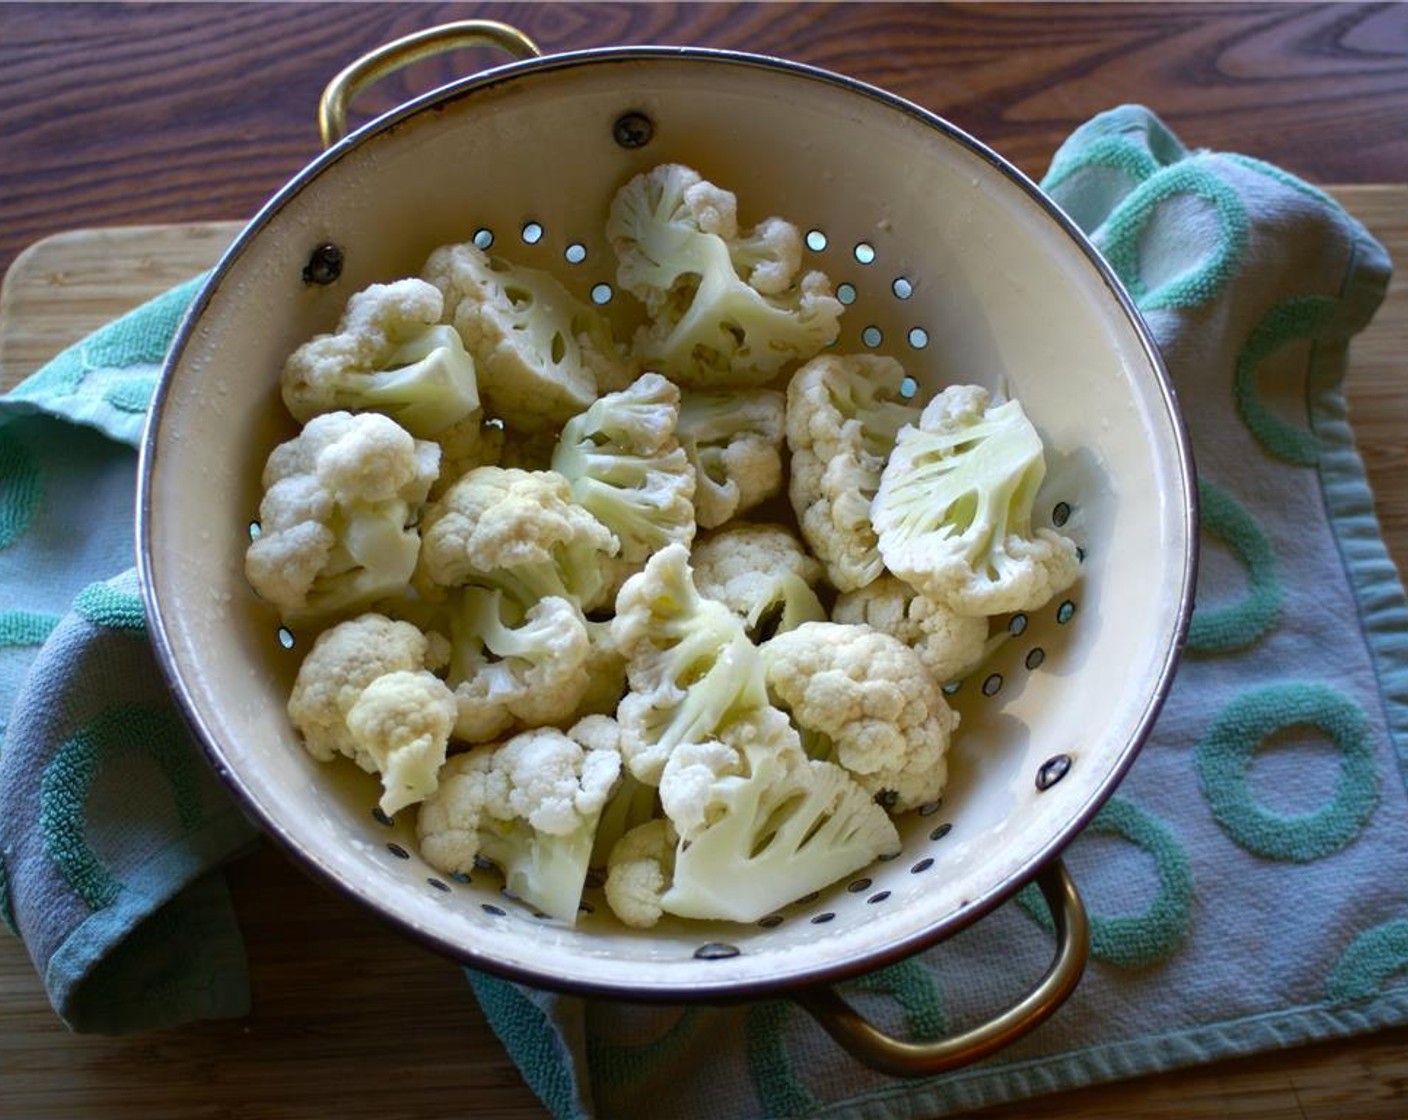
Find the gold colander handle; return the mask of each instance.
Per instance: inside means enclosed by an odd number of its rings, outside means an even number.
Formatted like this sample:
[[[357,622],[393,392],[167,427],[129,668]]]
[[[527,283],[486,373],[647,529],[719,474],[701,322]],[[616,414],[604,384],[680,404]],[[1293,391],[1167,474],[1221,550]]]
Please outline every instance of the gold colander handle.
[[[1074,990],[1084,970],[1089,955],[1089,931],[1086,911],[1074,884],[1061,862],[1055,859],[1038,875],[1037,882],[1052,914],[1056,935],[1056,957],[1039,983],[1020,1002],[981,1025],[937,1042],[916,1043],[890,1037],[868,1022],[830,987],[813,988],[797,995],[797,999],[844,1049],[873,1069],[893,1076],[910,1077],[934,1075],[969,1065],[1015,1042],[1053,1014]]]
[[[498,47],[517,60],[537,57],[542,51],[522,32],[507,24],[488,20],[464,20],[431,27],[390,42],[362,56],[347,66],[328,83],[319,102],[318,123],[324,148],[330,147],[346,136],[348,107],[357,95],[386,76],[413,63],[457,49],[479,46]]]

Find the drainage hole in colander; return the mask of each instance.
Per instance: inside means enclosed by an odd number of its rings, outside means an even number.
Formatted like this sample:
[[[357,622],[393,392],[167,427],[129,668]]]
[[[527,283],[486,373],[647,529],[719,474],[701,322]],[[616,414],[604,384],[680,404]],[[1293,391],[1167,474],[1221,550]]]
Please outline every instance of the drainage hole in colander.
[[[1024,660],[1024,664],[1028,670],[1035,670],[1045,661],[1045,653],[1043,649],[1039,647],[1033,647],[1027,654]]]
[[[836,916],[834,912],[826,911],[813,916],[810,920],[811,924],[824,924],[833,920]]]
[[[760,928],[770,929],[781,925],[784,920],[783,916],[779,914],[772,914],[761,919],[756,923]]]
[[[878,904],[883,902],[889,898],[892,893],[888,890],[882,890],[870,896],[866,900],[867,904]]]
[[[864,328],[861,333],[861,340],[866,347],[874,349],[879,347],[883,341],[883,333],[878,326],[872,324]]]
[[[581,263],[586,259],[587,253],[587,249],[583,244],[574,242],[566,247],[564,251],[564,258],[570,264],[577,264]]]
[[[921,327],[915,327],[910,329],[907,336],[907,340],[911,348],[917,350],[921,350],[927,347],[929,340],[929,336],[927,331]]]
[[[951,696],[957,693],[961,689],[962,680],[950,681],[941,686],[941,690],[945,696]]]
[[[544,234],[544,230],[541,224],[531,221],[524,224],[521,230],[521,237],[524,243],[531,245],[537,244],[542,238]]]
[[[378,806],[372,808],[371,813],[372,818],[379,824],[385,827],[390,827],[394,824],[389,816]]]
[[[590,297],[594,303],[600,306],[609,303],[612,299],[614,295],[614,291],[611,285],[605,282],[601,282],[593,286],[590,290]]]
[[[1007,627],[1008,633],[1013,636],[1019,636],[1026,630],[1028,623],[1028,619],[1027,615],[1021,612],[1017,612],[1009,619]]]
[[[410,858],[408,853],[405,848],[394,842],[388,842],[386,846],[388,851],[394,856],[399,859],[406,860]]]
[[[872,884],[872,880],[868,878],[860,878],[849,883],[846,888],[849,893],[859,893],[869,888]]]
[[[286,650],[290,650],[294,648],[296,641],[294,634],[286,627],[280,626],[276,633],[277,639],[280,645]]]
[[[981,687],[982,693],[986,696],[991,697],[997,694],[1001,689],[1003,685],[1003,676],[999,673],[991,673],[984,680]]]
[[[843,282],[836,287],[836,297],[839,302],[844,305],[850,305],[854,303],[857,297],[857,290],[854,285],[847,282]]]
[[[494,244],[495,236],[491,229],[483,227],[475,232],[472,239],[473,244],[481,250],[487,250]]]
[[[465,885],[472,885],[472,878],[464,872],[457,871],[450,873],[449,877],[456,882]]]
[[[506,916],[506,911],[502,908],[496,905],[489,903],[481,903],[480,907],[482,911],[496,917],[502,917]]]
[[[939,841],[946,837],[952,829],[952,823],[946,822],[933,829],[929,834],[930,841]]]
[[[941,808],[943,803],[941,798],[922,804],[917,811],[920,817],[926,818],[935,814]]]
[[[913,295],[913,285],[905,276],[900,276],[895,278],[891,285],[892,291],[895,297],[900,300],[907,300]]]
[[[918,389],[918,383],[913,377],[906,375],[901,382],[900,389],[900,396],[905,399],[910,399],[914,397]]]
[[[820,896],[820,891],[813,891],[795,900],[794,905],[801,906],[809,905],[817,900]]]
[[[439,891],[447,893],[451,891],[450,885],[441,880],[430,876],[426,881],[431,887]]]
[[[821,230],[814,229],[807,232],[805,236],[805,243],[808,249],[814,252],[822,252],[827,248],[828,240],[826,236]]]
[[[1059,606],[1056,613],[1056,619],[1058,623],[1063,625],[1069,622],[1076,610],[1076,605],[1072,600],[1066,599]]]
[[[251,521],[247,527],[248,535],[251,541],[258,539],[262,531],[260,522],[256,521]]]
[[[934,860],[929,857],[925,857],[914,864],[910,869],[910,874],[917,874],[922,873],[930,869],[934,865]]]
[[[716,960],[733,958],[740,955],[741,951],[738,947],[731,944],[719,942],[712,942],[699,946],[692,955],[697,959],[704,960]]]
[[[876,252],[873,246],[866,242],[859,242],[854,246],[853,254],[857,262],[863,265],[868,265],[874,262],[876,258]]]
[[[1066,501],[1059,501],[1053,508],[1051,516],[1053,525],[1058,528],[1063,527],[1066,523],[1071,513],[1071,507]]]

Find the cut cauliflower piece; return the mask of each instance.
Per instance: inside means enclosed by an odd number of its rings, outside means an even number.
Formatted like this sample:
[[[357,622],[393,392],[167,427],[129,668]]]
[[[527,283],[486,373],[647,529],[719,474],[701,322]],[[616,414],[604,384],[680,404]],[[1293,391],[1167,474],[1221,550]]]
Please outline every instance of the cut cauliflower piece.
[[[831,621],[844,624],[861,624],[889,634],[913,648],[940,686],[961,679],[987,659],[993,644],[989,638],[990,620],[984,615],[960,615],[945,605],[928,598],[897,577],[887,573],[865,587],[839,595],[832,609]]]
[[[655,368],[683,386],[757,386],[765,384],[790,364],[812,357],[836,337],[841,306],[833,295],[830,281],[819,271],[800,272],[800,238],[794,225],[773,217],[741,237],[737,226],[735,197],[680,164],[665,164],[629,180],[612,199],[606,231],[618,259],[617,282],[644,302],[651,320],[636,333],[632,348],[643,368]]]
[[[678,388],[659,374],[646,373],[622,391],[607,394],[565,424],[552,458],[551,468],[569,481],[574,500],[614,533],[620,543],[619,559],[624,570],[617,583],[640,568],[651,554],[673,542],[689,545],[696,529],[693,502],[695,475],[675,436],[680,396]]]
[[[928,596],[960,613],[989,615],[1036,609],[1077,580],[1081,563],[1074,542],[1051,529],[1031,527],[1032,505],[1046,473],[1042,440],[1016,399],[994,404],[986,388],[959,384],[943,391],[927,405],[917,423],[901,428],[872,506],[872,519],[886,568]]]
[[[669,755],[680,744],[714,738],[726,722],[768,704],[759,651],[748,638],[740,619],[722,603],[702,597],[692,583],[688,549],[675,543],[660,551],[621,588],[611,629],[617,649],[625,659],[630,690],[617,708],[623,761],[637,779],[656,786]]]
[[[422,542],[418,584],[427,592],[469,584],[504,590],[513,601],[525,605],[550,596],[568,599],[587,612],[600,605],[606,585],[605,562],[618,553],[617,537],[572,499],[569,481],[555,472],[486,466],[471,469],[425,510],[420,527]]]
[[[450,758],[442,769],[439,789],[422,803],[416,822],[420,853],[428,864],[448,874],[473,872],[477,856],[493,862],[503,873],[508,890],[551,917],[571,926],[576,921],[598,820],[620,776],[620,756],[612,749],[591,749],[578,740],[576,727],[566,732],[548,727],[525,731],[498,745],[481,745]]]
[[[447,314],[476,363],[481,394],[489,413],[528,433],[554,428],[591,405],[601,391],[618,388],[632,380],[625,350],[615,341],[609,321],[595,308],[574,296],[550,274],[492,258],[471,243],[438,247],[428,258],[422,275],[443,293]]]
[[[825,355],[816,357],[796,372],[788,382],[786,420],[791,469],[788,494],[803,536],[813,554],[825,565],[829,581],[841,592],[854,590],[877,579],[884,569],[869,511],[898,429],[918,417],[920,410],[901,397],[906,373],[896,360],[882,355]]]
[[[352,295],[334,332],[318,335],[295,350],[286,361],[282,375],[282,397],[290,413],[303,423],[320,414],[341,411],[374,411],[387,414],[415,436],[429,437],[479,411],[479,399],[475,366],[456,330],[443,322],[444,299],[438,289],[421,279],[404,279],[388,284],[374,284]]]
[[[655,924],[664,913],[695,919],[754,922],[806,894],[829,885],[883,856],[900,851],[899,835],[886,812],[836,764],[807,758],[785,714],[765,707],[733,723],[722,741],[682,745],[669,762],[659,791],[668,816],[628,831],[612,850],[606,883],[607,902],[622,921],[643,929]]]
[[[300,666],[286,710],[308,753],[322,762],[346,755],[366,772],[381,774],[384,792],[379,807],[389,815],[435,791],[436,775],[443,762],[455,716],[454,694],[430,670],[440,667],[444,654],[443,639],[423,633],[412,624],[371,612],[338,624],[320,634]]]
[[[677,435],[694,469],[696,480],[694,499],[696,521],[702,528],[713,528],[749,511],[782,491],[784,474],[782,450],[785,433],[785,395],[770,389],[742,389],[727,393],[694,391],[682,395]]]
[[[505,600],[502,591],[467,586],[456,595],[451,616],[452,653],[447,676],[457,707],[455,736],[471,744],[492,741],[507,731],[569,722],[576,715],[591,682],[590,671],[591,646],[587,621],[573,601],[553,595],[523,608]]]
[[[504,465],[506,434],[501,424],[483,419],[482,413],[476,412],[463,420],[436,433],[433,440],[441,449],[439,474],[430,491],[430,499],[437,499],[458,479],[476,467]]]
[[[736,522],[698,538],[690,558],[694,582],[701,596],[723,602],[746,623],[750,636],[756,641],[763,635],[790,630],[806,621],[824,620],[827,615],[814,589],[824,576],[822,565],[807,553],[793,532],[781,524]]]
[[[916,653],[896,638],[868,627],[814,621],[771,639],[761,647],[771,700],[790,713],[796,725],[818,737],[823,755],[839,764],[886,807],[898,812],[938,799],[947,778],[946,752],[958,719]]]
[[[377,413],[332,412],[312,417],[297,437],[276,447],[268,458],[261,480],[265,490],[259,509],[260,532],[246,550],[245,575],[257,593],[277,608],[286,621],[299,622],[364,609],[377,601],[406,592],[416,565],[420,540],[414,524],[438,471],[439,448],[432,442],[415,439],[392,419]]]

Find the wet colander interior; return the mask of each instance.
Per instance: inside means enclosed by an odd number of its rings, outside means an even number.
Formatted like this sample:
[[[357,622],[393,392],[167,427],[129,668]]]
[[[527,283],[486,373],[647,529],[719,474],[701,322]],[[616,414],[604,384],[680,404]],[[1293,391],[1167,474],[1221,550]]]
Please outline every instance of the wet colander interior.
[[[1088,820],[1128,766],[1166,690],[1188,609],[1192,549],[1191,476],[1178,415],[1146,336],[1112,278],[1057,213],[998,157],[936,118],[880,92],[813,70],[745,56],[661,48],[588,52],[514,64],[424,96],[339,143],[276,197],[239,239],[200,296],[169,360],[143,456],[140,514],[141,565],[155,639],[174,691],[214,762],[254,817],[320,874],[437,948],[473,964],[550,988],[657,999],[749,997],[866,971],[956,931],[1028,881]],[[271,447],[297,431],[278,399],[279,370],[293,347],[334,325],[348,295],[370,283],[415,274],[435,246],[470,239],[513,262],[548,269],[627,328],[640,312],[616,287],[614,260],[602,234],[609,198],[632,175],[666,161],[684,162],[737,195],[741,225],[781,214],[805,231],[805,265],[826,271],[846,306],[837,351],[890,354],[906,367],[921,398],[954,381],[980,382],[1020,398],[1046,441],[1049,466],[1037,516],[1073,536],[1085,553],[1081,582],[1040,610],[999,619],[1009,637],[980,672],[947,690],[962,716],[944,798],[900,819],[903,852],[750,925],[667,920],[649,932],[625,928],[591,884],[575,927],[549,920],[506,893],[493,868],[447,877],[418,858],[411,812],[389,821],[375,809],[380,787],[350,764],[317,764],[298,744],[283,710],[295,671],[315,635],[286,629],[245,583],[241,563],[258,507],[260,470]],[[648,139],[626,132],[617,125],[627,113],[648,121]]]

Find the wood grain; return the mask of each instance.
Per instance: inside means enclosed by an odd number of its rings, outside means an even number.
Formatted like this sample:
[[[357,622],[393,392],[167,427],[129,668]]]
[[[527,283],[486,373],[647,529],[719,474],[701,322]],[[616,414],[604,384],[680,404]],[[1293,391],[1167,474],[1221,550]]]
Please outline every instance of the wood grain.
[[[318,151],[313,108],[325,82],[353,57],[398,35],[450,19],[484,15],[520,25],[547,51],[652,43],[743,49],[819,65],[888,88],[954,120],[1036,177],[1060,141],[1080,121],[1121,101],[1144,101],[1199,144],[1260,156],[1316,182],[1408,182],[1408,4],[1051,5],[845,4],[371,4],[0,4],[0,272],[26,244],[68,228],[246,218]],[[361,107],[371,112],[494,61],[484,52],[468,52],[415,66],[370,93]]]
[[[466,1111],[489,1120],[541,1120],[546,1114],[491,1033],[456,966],[416,946],[308,877],[267,843],[227,873],[249,954],[254,1006],[249,1018],[115,1040],[72,1035],[55,1019],[22,946],[0,938],[0,1117],[33,1120],[197,1120],[219,1117],[296,1120],[332,1114],[347,1120],[419,1120]],[[1405,1029],[1091,1088],[986,1111],[989,1120],[1122,1120],[1135,1114],[1146,1120],[1263,1120],[1291,1116],[1328,1120],[1400,1118],[1408,1085],[1408,1033]],[[237,222],[69,232],[47,239],[22,253],[0,288],[0,388],[8,387],[64,346],[139,302],[207,268],[238,230]],[[1408,560],[1408,461],[1401,436],[1408,423],[1408,283],[1399,278],[1372,325],[1353,342],[1349,380],[1352,408],[1391,551],[1402,568]],[[1397,256],[1408,255],[1408,187],[1347,187],[1335,193]]]

